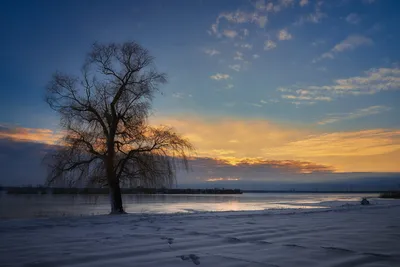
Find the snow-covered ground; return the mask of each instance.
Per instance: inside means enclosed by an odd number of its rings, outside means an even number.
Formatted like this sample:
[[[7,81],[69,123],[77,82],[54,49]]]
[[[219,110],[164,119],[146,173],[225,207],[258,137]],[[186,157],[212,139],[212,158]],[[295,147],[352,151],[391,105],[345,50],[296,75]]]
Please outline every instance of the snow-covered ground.
[[[36,266],[40,267],[71,266],[87,267],[134,266],[227,266],[231,267],[242,266],[308,266],[336,267],[357,266],[400,266],[400,201],[376,201],[374,205],[369,206],[353,205],[341,205],[328,209],[302,209],[182,214],[143,214],[115,216],[70,217],[46,219],[10,220],[0,221],[0,266]]]

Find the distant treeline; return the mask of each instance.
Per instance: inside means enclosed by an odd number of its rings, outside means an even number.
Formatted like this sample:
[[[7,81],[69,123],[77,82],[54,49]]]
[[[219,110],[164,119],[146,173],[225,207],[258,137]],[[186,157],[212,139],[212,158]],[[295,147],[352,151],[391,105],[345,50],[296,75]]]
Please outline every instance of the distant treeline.
[[[340,194],[349,193],[375,193],[377,194],[382,193],[387,191],[371,190],[295,190],[291,189],[293,190],[244,190],[241,192],[246,193],[322,193],[320,194],[329,193],[336,193]]]
[[[380,198],[385,198],[400,199],[400,191],[391,191],[393,192],[388,192],[382,193],[380,194]]]
[[[7,192],[7,194],[108,194],[109,192],[108,188],[60,188],[38,187],[6,187],[1,189]],[[242,194],[242,191],[239,189],[221,189],[217,188],[211,189],[169,189],[163,188],[159,189],[153,188],[135,187],[137,188],[121,188],[122,194]]]

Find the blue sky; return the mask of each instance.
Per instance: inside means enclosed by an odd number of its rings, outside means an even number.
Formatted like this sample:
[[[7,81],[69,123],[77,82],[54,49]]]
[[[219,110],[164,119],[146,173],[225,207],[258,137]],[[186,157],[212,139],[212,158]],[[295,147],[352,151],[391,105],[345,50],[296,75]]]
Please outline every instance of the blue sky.
[[[119,42],[135,40],[148,49],[155,56],[158,69],[168,74],[169,83],[162,88],[163,94],[156,97],[154,104],[155,123],[170,123],[194,141],[200,157],[209,157],[236,162],[242,160],[291,160],[308,161],[335,167],[337,171],[352,172],[400,172],[395,162],[400,154],[400,112],[397,104],[400,97],[400,34],[398,30],[400,2],[393,0],[338,0],[210,1],[149,1],[35,1],[5,1],[0,11],[2,41],[0,45],[0,124],[10,129],[22,128],[32,132],[38,129],[58,130],[58,119],[43,100],[45,85],[56,70],[77,75],[93,42]],[[231,136],[225,144],[221,144],[228,132]],[[315,147],[314,151],[307,150],[310,145]],[[42,135],[40,142],[47,142]],[[7,138],[16,139],[4,134]]]

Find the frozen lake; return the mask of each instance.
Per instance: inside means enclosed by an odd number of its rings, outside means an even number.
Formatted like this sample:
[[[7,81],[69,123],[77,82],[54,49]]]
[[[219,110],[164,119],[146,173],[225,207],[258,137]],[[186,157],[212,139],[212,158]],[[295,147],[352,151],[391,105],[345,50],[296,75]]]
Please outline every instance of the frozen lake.
[[[300,208],[304,209],[311,208],[324,208],[345,205],[357,202],[363,197],[377,197],[377,194],[351,194],[285,193],[245,193],[241,195],[124,195],[123,198],[125,210],[130,213],[178,213],[176,212],[188,213],[210,211],[234,211],[255,210]],[[0,195],[0,219],[44,217],[94,215],[107,214],[110,209],[108,195],[9,195],[2,192]]]

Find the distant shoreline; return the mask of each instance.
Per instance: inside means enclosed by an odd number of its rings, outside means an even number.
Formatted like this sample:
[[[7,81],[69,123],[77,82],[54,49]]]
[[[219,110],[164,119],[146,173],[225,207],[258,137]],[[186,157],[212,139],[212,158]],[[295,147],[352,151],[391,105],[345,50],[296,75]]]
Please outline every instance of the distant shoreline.
[[[102,194],[107,195],[109,192],[108,188],[61,188],[39,187],[2,187],[0,191],[4,191],[8,194],[42,194],[61,195],[80,194],[85,195],[98,194]],[[136,187],[138,188],[121,188],[121,193],[124,194],[219,194],[223,195],[232,194],[242,194],[243,192],[239,189],[226,189],[222,188],[202,189],[167,189],[163,188],[161,189]]]
[[[319,194],[332,194],[336,193],[339,194],[370,193],[377,194],[394,192],[391,190],[374,191],[364,190],[349,191],[331,190],[256,190],[250,190],[230,189],[220,188],[198,189],[193,189],[189,188],[185,189],[166,189],[144,188],[139,187],[137,188],[122,188],[121,190],[123,194],[219,194],[223,195],[230,194],[255,193],[268,193],[272,194],[276,193],[295,194],[300,193]],[[56,195],[81,194],[85,195],[96,194],[108,194],[108,188],[56,188],[42,187],[38,187],[0,187],[0,191],[4,191],[8,194],[51,194]]]

